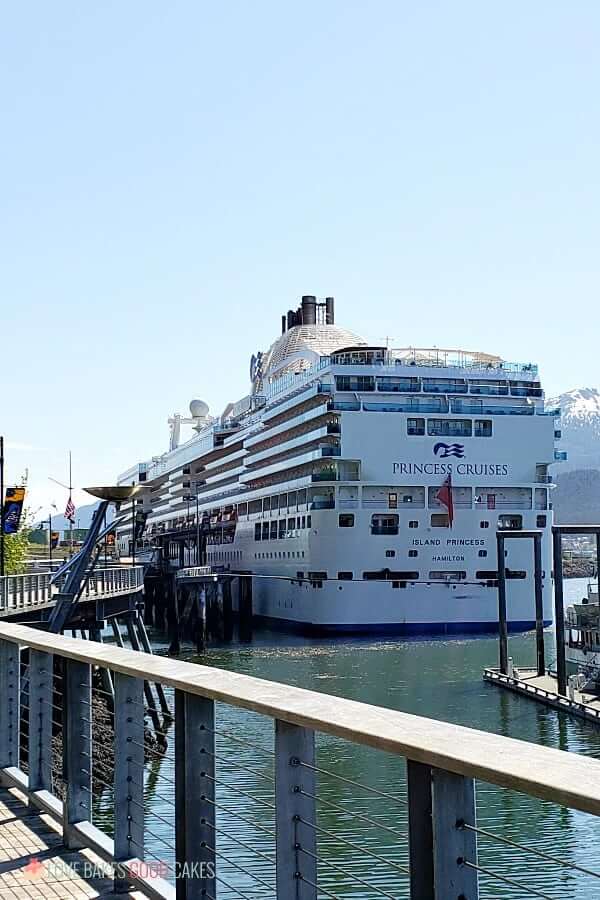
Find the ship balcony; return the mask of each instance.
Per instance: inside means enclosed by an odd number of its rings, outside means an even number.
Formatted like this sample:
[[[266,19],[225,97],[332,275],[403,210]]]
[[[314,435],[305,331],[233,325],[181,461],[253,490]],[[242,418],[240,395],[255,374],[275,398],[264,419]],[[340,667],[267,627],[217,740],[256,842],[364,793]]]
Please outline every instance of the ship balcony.
[[[561,416],[561,411],[560,407],[556,408],[551,408],[540,410],[538,410],[538,415],[552,416],[557,418]]]
[[[430,413],[444,414],[448,412],[448,404],[447,400],[429,401],[416,402],[411,399],[404,403],[400,402],[373,402],[367,401],[363,402],[363,410],[375,412],[398,412],[411,414]]]
[[[354,462],[353,463],[347,462],[339,463],[335,462],[311,474],[311,478],[312,482],[358,481],[360,480],[360,462]]]
[[[328,409],[335,411],[360,411],[361,407],[361,402],[358,400],[347,401],[333,400],[328,402]]]
[[[309,507],[310,510],[325,509],[335,509],[335,502],[334,498],[316,498],[310,502]]]
[[[479,403],[475,404],[470,403],[459,400],[451,400],[451,413],[474,415],[535,415],[535,407],[532,405],[522,405],[518,406],[510,405],[500,405]]]
[[[507,396],[509,392],[507,383],[501,385],[481,383],[483,384],[470,383],[470,393],[474,395],[501,396]]]
[[[567,451],[561,450],[554,450],[554,460],[557,461],[567,461],[568,457],[568,455]]]
[[[523,397],[542,398],[543,392],[541,388],[527,387],[522,387],[510,386],[510,396]]]

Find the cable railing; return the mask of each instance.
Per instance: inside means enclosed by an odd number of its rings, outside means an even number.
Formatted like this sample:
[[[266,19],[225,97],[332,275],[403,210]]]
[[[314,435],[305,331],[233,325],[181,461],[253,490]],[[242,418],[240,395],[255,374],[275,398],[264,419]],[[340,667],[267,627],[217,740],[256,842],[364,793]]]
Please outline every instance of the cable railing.
[[[600,816],[600,760],[218,669],[137,653],[114,646],[53,635],[22,626],[0,625],[0,782],[26,791],[30,801],[61,823],[65,847],[87,846],[113,865],[117,888],[132,886],[152,897],[185,897],[302,898],[442,900],[541,897],[551,899],[600,896],[600,868],[572,847],[555,847],[542,831],[515,820],[511,792],[529,795],[531,802],[562,817],[565,807],[593,816]],[[494,792],[499,807],[513,810],[505,821],[489,820],[477,799]],[[162,683],[167,697],[157,726],[155,704],[143,682]],[[353,769],[341,766],[354,744]]]

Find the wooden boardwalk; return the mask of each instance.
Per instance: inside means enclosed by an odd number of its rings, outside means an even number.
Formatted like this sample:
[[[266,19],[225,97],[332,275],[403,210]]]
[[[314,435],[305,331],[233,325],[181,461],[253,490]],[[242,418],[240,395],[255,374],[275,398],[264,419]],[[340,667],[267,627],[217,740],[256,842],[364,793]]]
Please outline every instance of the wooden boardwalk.
[[[73,900],[81,898],[114,898],[112,877],[101,877],[108,867],[90,850],[72,851],[64,848],[60,826],[49,816],[41,813],[27,804],[26,799],[18,790],[0,788],[0,898],[16,898],[24,900]],[[144,895],[137,891],[119,895],[142,900]]]

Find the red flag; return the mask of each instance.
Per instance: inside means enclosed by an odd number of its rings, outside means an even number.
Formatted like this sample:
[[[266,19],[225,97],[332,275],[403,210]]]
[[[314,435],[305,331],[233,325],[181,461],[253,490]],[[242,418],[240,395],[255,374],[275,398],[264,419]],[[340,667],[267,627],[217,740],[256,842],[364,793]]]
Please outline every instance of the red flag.
[[[451,475],[449,474],[443,483],[436,496],[439,501],[447,508],[448,514],[449,526],[452,527],[454,517],[454,513],[452,489]]]

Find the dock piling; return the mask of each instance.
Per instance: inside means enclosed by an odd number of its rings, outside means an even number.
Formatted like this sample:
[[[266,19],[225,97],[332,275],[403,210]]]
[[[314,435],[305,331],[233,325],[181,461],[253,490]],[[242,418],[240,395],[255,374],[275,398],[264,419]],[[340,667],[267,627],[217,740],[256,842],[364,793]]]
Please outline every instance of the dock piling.
[[[498,592],[499,641],[499,662],[501,674],[507,674],[508,658],[507,633],[506,579],[505,552],[505,535],[499,530],[496,535],[497,541]]]
[[[554,580],[555,629],[556,643],[556,657],[557,689],[559,694],[566,695],[567,686],[564,623],[563,573],[562,558],[562,532],[558,529],[553,529],[553,558]]]
[[[543,599],[542,570],[542,537],[541,533],[534,534],[534,576],[535,598],[536,634],[536,647],[537,671],[539,676],[544,676],[546,672],[545,663]]]
[[[248,572],[240,577],[239,582],[240,587],[239,594],[239,633],[240,641],[249,642],[252,640],[252,618],[253,614],[252,593],[252,579]]]

